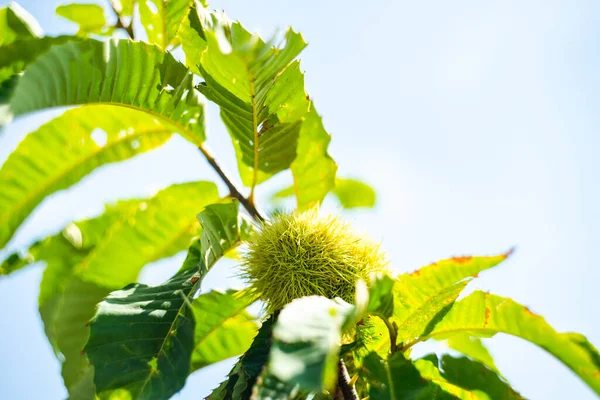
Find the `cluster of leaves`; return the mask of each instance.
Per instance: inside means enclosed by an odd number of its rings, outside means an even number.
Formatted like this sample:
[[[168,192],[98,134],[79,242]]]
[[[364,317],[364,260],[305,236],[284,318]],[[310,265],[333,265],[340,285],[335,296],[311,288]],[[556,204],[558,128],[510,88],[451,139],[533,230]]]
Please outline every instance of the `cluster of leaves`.
[[[40,261],[46,265],[40,288],[39,310],[49,340],[62,364],[63,378],[71,399],[117,398],[167,399],[181,389],[190,373],[219,361],[241,354],[227,378],[209,397],[214,399],[251,398],[261,399],[318,398],[368,396],[373,399],[522,399],[503,378],[481,341],[500,332],[520,337],[552,353],[600,395],[600,353],[581,335],[555,332],[543,319],[512,300],[478,291],[456,300],[471,279],[509,256],[452,258],[394,278],[382,276],[358,285],[354,303],[314,296],[297,299],[268,317],[259,318],[246,310],[256,299],[247,291],[212,291],[198,295],[202,280],[220,259],[245,241],[257,221],[263,220],[254,203],[256,187],[281,171],[291,170],[293,184],[274,195],[274,199],[295,195],[298,210],[320,204],[328,193],[336,195],[343,207],[371,207],[375,202],[374,190],[360,181],[336,177],[337,166],[328,153],[330,137],[304,88],[305,83],[297,57],[306,45],[301,35],[292,30],[266,41],[219,12],[209,12],[204,3],[192,0],[111,1],[114,16],[108,18],[101,7],[87,3],[59,6],[57,13],[79,25],[76,36],[45,37],[32,17],[16,4],[0,9],[0,124],[8,124],[14,117],[59,106],[71,108],[27,135],[0,168],[0,247],[5,247],[22,223],[46,197],[73,186],[102,165],[123,161],[163,145],[174,135],[180,135],[196,147],[231,191],[223,197],[213,182],[192,182],[168,186],[150,198],[123,200],[107,206],[103,215],[69,224],[61,231],[5,258],[0,267],[3,276]],[[235,150],[240,177],[250,193],[245,197],[226,176],[205,146],[204,104],[206,99],[217,104]],[[179,272],[157,287],[134,283],[145,265],[187,250],[187,256]],[[429,339],[442,340],[464,356],[410,358],[412,346]],[[170,51],[181,47],[186,60],[177,60]],[[137,31],[145,33],[146,42],[132,40]]]

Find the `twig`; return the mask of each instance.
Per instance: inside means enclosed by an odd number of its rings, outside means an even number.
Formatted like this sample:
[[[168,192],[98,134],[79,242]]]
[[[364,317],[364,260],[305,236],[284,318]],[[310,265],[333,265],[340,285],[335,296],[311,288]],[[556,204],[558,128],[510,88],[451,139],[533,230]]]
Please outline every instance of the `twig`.
[[[261,215],[252,202],[241,194],[217,163],[213,156],[210,153],[204,146],[199,146],[198,148],[211,166],[217,173],[229,189],[231,196],[239,201],[254,219],[261,222],[264,221],[264,217]]]
[[[358,394],[353,386],[350,382],[350,377],[344,362],[341,358],[338,364],[338,388],[341,392],[344,400],[359,400]]]
[[[132,16],[131,21],[128,25],[124,25],[122,22],[121,17],[119,13],[114,6],[113,2],[109,0],[108,2],[111,8],[115,14],[117,18],[117,21],[114,26],[116,29],[121,28],[125,30],[129,37],[134,41],[135,37],[133,29],[133,18]]]

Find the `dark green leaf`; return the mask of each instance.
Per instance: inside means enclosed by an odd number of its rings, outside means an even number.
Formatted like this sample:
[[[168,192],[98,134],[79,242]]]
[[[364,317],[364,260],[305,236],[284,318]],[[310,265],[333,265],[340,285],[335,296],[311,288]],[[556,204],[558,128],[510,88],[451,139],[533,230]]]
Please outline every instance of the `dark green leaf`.
[[[229,374],[226,380],[207,397],[212,400],[249,400],[258,378],[267,362],[272,342],[273,328],[278,315],[274,314],[269,316],[263,323],[247,352],[241,356]]]
[[[168,399],[183,387],[189,370],[194,338],[194,321],[189,302],[199,286],[203,274],[193,270],[188,270],[180,273],[162,285],[152,287],[140,284],[133,284],[112,293],[99,305],[96,315],[91,323],[91,335],[84,349],[95,369],[94,381],[98,395],[102,398],[109,398],[120,395],[132,399]]]
[[[390,356],[387,361],[383,359],[375,353],[369,354],[365,359],[361,375],[370,382],[369,400],[402,400],[406,399],[419,400],[428,400],[432,399],[441,400],[449,400],[458,398],[445,391],[439,386],[433,382],[422,379],[421,375],[412,363],[404,357],[402,353],[398,352]]]
[[[20,39],[40,36],[42,33],[40,26],[33,16],[26,11],[16,3],[13,3],[8,6],[0,8],[0,46],[4,46],[13,42],[18,39]]]
[[[229,234],[239,232],[238,218],[232,223],[215,224],[216,216],[222,221],[229,220],[232,210],[237,211],[237,203],[208,205],[199,216],[200,221],[212,221],[202,227],[201,237],[192,244],[190,253],[199,254],[196,268],[183,269],[168,282],[155,287],[139,284],[134,284],[112,293],[99,306],[91,325],[90,337],[85,350],[95,370],[94,383],[101,398],[124,395],[131,399],[167,399],[183,387],[190,368],[195,336],[194,308],[191,301],[204,276],[217,260],[229,249],[226,245],[234,246],[239,243],[239,233],[237,239]],[[220,244],[213,248],[212,244]]]

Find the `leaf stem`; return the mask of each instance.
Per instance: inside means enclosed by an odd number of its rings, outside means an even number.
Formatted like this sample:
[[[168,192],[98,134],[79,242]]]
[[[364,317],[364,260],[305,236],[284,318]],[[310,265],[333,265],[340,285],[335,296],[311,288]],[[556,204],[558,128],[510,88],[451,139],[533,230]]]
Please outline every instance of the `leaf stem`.
[[[205,146],[201,145],[198,148],[202,154],[203,154],[207,161],[227,186],[230,192],[231,197],[237,199],[244,207],[247,211],[255,220],[260,222],[264,221],[264,217],[260,213],[254,205],[248,198],[244,197],[227,176],[218,164],[212,155]]]
[[[397,328],[398,328],[395,322],[390,323],[390,321],[385,317],[379,314],[375,313],[374,315],[375,315],[381,319],[385,324],[389,332],[390,338],[390,350],[391,354],[393,354],[398,351],[397,342]]]
[[[344,400],[359,400],[358,394],[353,386],[350,382],[350,377],[347,369],[343,360],[341,358],[338,363],[338,388],[341,392]]]

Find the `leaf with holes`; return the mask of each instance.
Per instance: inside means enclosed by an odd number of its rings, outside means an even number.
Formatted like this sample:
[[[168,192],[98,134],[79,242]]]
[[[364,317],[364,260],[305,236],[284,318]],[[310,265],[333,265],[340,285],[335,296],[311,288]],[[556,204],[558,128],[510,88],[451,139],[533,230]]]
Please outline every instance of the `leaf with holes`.
[[[6,243],[25,219],[43,199],[54,192],[68,188],[102,165],[125,160],[160,146],[168,140],[176,128],[155,118],[150,115],[129,109],[102,105],[98,106],[86,106],[67,111],[62,115],[43,125],[36,131],[29,134],[10,155],[0,170],[0,185],[3,189],[0,195],[0,247]]]
[[[170,124],[184,137],[198,146],[205,140],[203,101],[194,87],[192,75],[185,66],[174,59],[169,53],[165,53],[155,46],[127,40],[114,40],[103,42],[87,39],[54,46],[27,65],[24,74],[13,79],[10,84],[0,89],[0,100],[5,104],[0,109],[0,122],[19,115],[58,106],[106,103],[111,106],[128,108],[145,112],[162,123]]]
[[[149,42],[156,44],[166,50],[172,44],[176,42],[178,32],[182,24],[187,18],[188,14],[193,3],[193,0],[143,0],[138,3],[141,22],[145,29]]]

